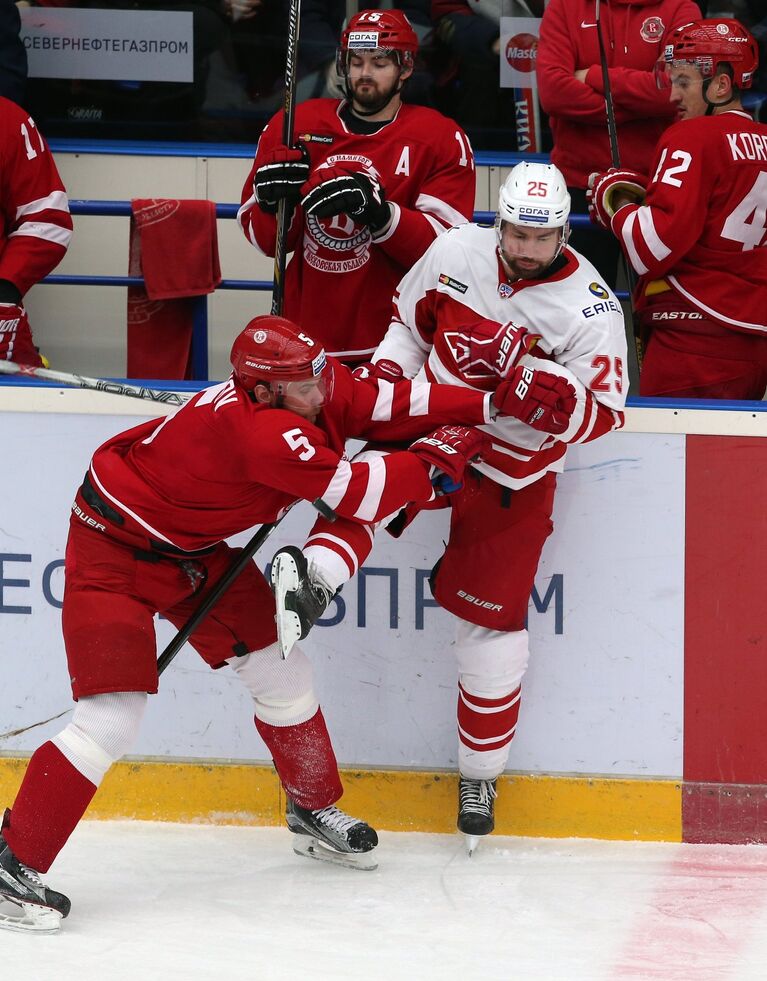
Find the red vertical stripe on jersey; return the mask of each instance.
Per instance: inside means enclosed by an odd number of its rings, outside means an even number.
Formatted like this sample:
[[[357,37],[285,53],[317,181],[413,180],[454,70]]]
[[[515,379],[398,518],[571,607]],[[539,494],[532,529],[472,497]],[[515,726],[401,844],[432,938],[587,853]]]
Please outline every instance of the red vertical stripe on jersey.
[[[685,666],[684,700],[683,835],[686,841],[751,841],[764,820],[758,816],[760,795],[741,785],[767,783],[767,619],[765,615],[765,557],[767,550],[767,443],[760,438],[687,436],[686,465]]]

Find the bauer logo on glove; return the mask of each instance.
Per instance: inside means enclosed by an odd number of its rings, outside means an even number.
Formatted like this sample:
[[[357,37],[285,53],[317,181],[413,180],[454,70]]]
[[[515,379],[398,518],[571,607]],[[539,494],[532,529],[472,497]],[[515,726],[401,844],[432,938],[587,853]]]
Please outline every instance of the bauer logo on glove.
[[[465,470],[470,462],[480,457],[490,446],[490,439],[487,434],[476,428],[459,426],[442,426],[428,436],[416,440],[408,449],[430,467],[432,479],[439,474],[445,474],[450,480],[438,482],[439,489],[444,493],[451,492],[460,488]]]
[[[537,430],[555,435],[563,434],[568,428],[577,404],[575,388],[566,378],[542,369],[519,365],[509,378],[500,383],[493,395],[493,404],[499,415],[511,415]]]
[[[541,336],[530,332],[526,328],[512,323],[500,324],[494,321],[484,319],[455,332],[445,331],[445,338],[452,351],[456,365],[465,377],[508,377],[522,357],[532,349]]]

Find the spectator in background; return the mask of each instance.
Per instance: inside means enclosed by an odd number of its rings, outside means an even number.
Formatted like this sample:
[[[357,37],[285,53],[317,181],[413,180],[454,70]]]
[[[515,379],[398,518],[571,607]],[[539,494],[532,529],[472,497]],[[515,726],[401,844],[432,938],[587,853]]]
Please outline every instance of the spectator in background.
[[[541,106],[549,115],[553,141],[551,160],[565,174],[575,213],[585,213],[588,174],[612,166],[595,12],[596,0],[550,0],[542,19],[537,58],[537,73]],[[653,71],[673,30],[681,24],[700,18],[700,9],[692,0],[602,0],[600,20],[617,125],[621,165],[646,175],[654,149],[663,130],[675,120],[676,109],[670,102],[668,88],[660,91]],[[611,288],[615,286],[620,251],[613,237],[599,229],[574,230],[570,244],[592,261]]]
[[[748,16],[743,18],[743,23],[748,28],[758,44],[759,52],[759,67],[756,73],[753,85],[754,90],[764,96],[755,109],[756,118],[763,122],[767,122],[767,6],[764,0],[747,0]]]
[[[251,171],[244,185],[238,220],[248,241],[269,256],[275,253],[277,204],[282,198],[297,206],[288,235],[287,250],[293,252],[285,277],[285,315],[323,343],[328,352],[352,365],[368,360],[389,325],[392,293],[400,279],[440,233],[472,216],[475,190],[474,159],[468,139],[456,124],[429,108],[402,104],[402,88],[412,74],[419,42],[407,17],[400,10],[365,10],[353,16],[342,35],[339,63],[347,97],[342,100],[316,99],[296,105],[294,148],[282,146],[282,111],[270,120],[260,139]]]
[[[0,5],[0,95],[22,106],[26,106],[27,60],[26,51],[20,36],[20,16],[18,6],[8,0],[4,0]]]
[[[652,160],[650,181],[628,169],[591,175],[592,217],[615,234],[639,277],[634,300],[646,349],[640,376],[640,395],[677,398],[762,399],[767,387],[767,236],[764,217],[767,198],[767,126],[753,120],[742,108],[741,93],[749,88],[757,66],[757,43],[737,20],[717,18],[681,26],[666,48],[671,100],[679,121],[662,135]]]
[[[499,88],[500,58],[500,0],[431,0],[431,13],[437,40],[449,62],[443,74],[454,81],[440,107],[466,128],[486,127],[503,122],[507,127],[513,124],[513,108],[509,105],[504,118],[501,106],[507,101],[504,91]]]
[[[23,298],[29,288],[49,274],[63,258],[71,238],[72,224],[66,192],[46,141],[27,112],[12,101],[0,97],[0,256],[0,359],[39,367],[44,363],[33,343],[29,322],[23,304]]]

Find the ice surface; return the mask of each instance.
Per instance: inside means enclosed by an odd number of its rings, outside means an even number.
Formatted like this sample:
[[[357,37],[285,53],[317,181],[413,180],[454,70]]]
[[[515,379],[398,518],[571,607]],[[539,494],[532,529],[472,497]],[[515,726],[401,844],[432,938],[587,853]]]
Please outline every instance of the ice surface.
[[[767,848],[489,837],[469,859],[459,836],[382,833],[377,872],[338,869],[293,855],[288,830],[128,822],[84,822],[45,879],[72,899],[72,912],[55,937],[0,933],[1,978],[37,981],[288,981],[334,981],[338,979],[532,981],[765,981],[767,971]]]

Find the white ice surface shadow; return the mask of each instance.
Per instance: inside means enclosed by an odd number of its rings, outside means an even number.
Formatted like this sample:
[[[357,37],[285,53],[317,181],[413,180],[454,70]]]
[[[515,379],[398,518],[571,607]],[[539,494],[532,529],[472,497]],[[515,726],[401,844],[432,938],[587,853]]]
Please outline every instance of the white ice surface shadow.
[[[332,981],[337,979],[559,981],[765,981],[767,974],[767,848],[490,837],[469,860],[458,836],[383,833],[377,872],[340,870],[293,855],[287,830],[196,826],[133,822],[85,822],[45,879],[71,897],[73,910],[56,937],[0,933],[1,978],[48,981]]]

